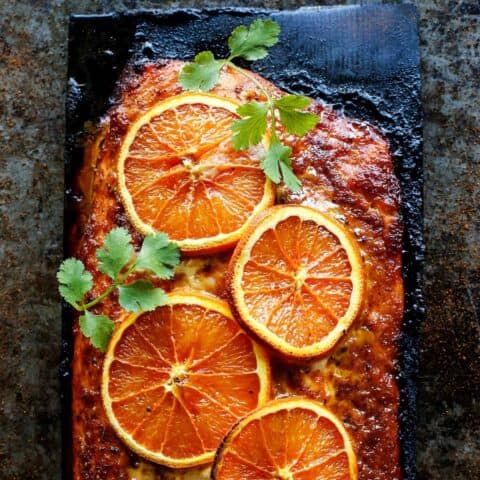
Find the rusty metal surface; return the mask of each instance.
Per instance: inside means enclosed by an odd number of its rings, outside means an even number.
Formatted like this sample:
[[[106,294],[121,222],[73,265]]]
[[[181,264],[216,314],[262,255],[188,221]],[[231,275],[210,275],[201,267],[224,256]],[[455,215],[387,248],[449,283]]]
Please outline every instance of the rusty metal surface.
[[[60,354],[60,309],[54,274],[62,254],[64,99],[66,79],[67,14],[74,12],[101,12],[143,7],[244,5],[277,8],[305,5],[336,5],[337,1],[170,1],[56,0],[0,0],[0,205],[0,385],[0,479],[60,479],[60,411],[58,369]],[[479,352],[480,266],[479,242],[480,172],[480,100],[480,6],[478,0],[418,0],[422,48],[425,158],[425,214],[427,249],[426,293],[428,312],[423,332],[419,405],[418,459],[419,480],[436,479],[476,480],[480,478],[480,358]]]

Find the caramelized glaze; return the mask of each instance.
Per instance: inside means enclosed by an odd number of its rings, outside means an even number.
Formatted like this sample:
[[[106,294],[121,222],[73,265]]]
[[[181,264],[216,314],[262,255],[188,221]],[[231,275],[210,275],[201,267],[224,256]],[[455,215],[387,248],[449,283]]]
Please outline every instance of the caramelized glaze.
[[[355,444],[360,480],[401,480],[399,432],[399,392],[397,384],[397,341],[402,325],[404,297],[401,269],[401,249],[402,227],[399,203],[400,192],[387,143],[377,130],[370,125],[344,117],[323,104],[315,103],[310,108],[322,117],[319,125],[303,139],[288,137],[284,139],[293,148],[295,172],[302,178],[303,190],[300,194],[291,194],[279,187],[278,202],[306,204],[332,214],[355,234],[363,255],[367,273],[367,296],[362,315],[329,357],[293,366],[273,358],[275,395],[300,394],[321,400],[343,421]],[[129,124],[158,101],[182,91],[176,80],[182,62],[166,61],[145,66],[141,72],[127,72],[120,81],[117,94],[118,101],[102,121],[98,133],[91,138],[85,149],[85,161],[77,176],[77,187],[84,198],[78,205],[76,221],[70,235],[71,253],[82,259],[94,276],[94,295],[104,289],[110,281],[97,270],[95,253],[107,232],[116,225],[129,228],[138,246],[142,237],[134,231],[125,214],[118,196],[116,182],[116,155]],[[79,331],[76,322],[74,327],[73,394],[73,480],[200,480],[208,477],[208,468],[186,472],[172,472],[139,459],[116,437],[105,416],[100,394],[102,356]],[[174,282],[161,282],[166,290],[178,286],[208,291],[225,298],[224,275],[229,258],[227,254],[183,259]],[[254,85],[235,71],[223,72],[219,85],[211,93],[243,101],[261,97]],[[107,314],[118,323],[125,317],[114,295],[95,310]],[[282,92],[268,82],[257,77],[274,96]]]

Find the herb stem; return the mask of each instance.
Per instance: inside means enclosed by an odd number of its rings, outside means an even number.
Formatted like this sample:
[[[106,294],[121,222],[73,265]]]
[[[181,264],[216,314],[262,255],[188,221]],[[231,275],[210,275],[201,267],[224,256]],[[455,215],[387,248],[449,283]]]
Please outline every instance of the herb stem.
[[[134,262],[129,268],[126,273],[117,277],[110,287],[109,287],[101,294],[89,303],[80,305],[79,311],[86,310],[96,305],[102,301],[107,297],[120,285],[124,282],[136,267],[136,262]]]
[[[271,118],[270,133],[270,143],[273,141],[278,139],[276,131],[276,114],[275,107],[272,102],[269,107],[270,111]]]
[[[228,58],[226,64],[253,82],[262,92],[266,96],[271,118],[270,127],[270,136],[269,143],[278,138],[276,132],[276,111],[273,99],[270,94],[257,78],[249,73],[244,69],[232,63],[230,58]]]
[[[262,92],[266,97],[270,107],[273,102],[273,99],[269,93],[261,83],[259,80],[242,68],[236,65],[229,60],[228,59],[226,64],[253,82]]]
[[[101,294],[89,303],[81,305],[81,310],[87,310],[92,307],[99,303],[109,295],[113,292],[113,290],[119,285],[115,282]]]
[[[77,303],[71,303],[71,304],[75,310],[79,311],[83,311],[83,307]]]

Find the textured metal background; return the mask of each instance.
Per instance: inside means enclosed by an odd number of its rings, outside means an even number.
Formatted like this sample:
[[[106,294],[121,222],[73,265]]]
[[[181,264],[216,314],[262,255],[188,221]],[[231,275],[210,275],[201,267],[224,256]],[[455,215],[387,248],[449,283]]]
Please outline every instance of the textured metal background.
[[[66,47],[68,14],[75,12],[100,12],[142,7],[246,5],[278,8],[305,5],[333,5],[341,2],[329,1],[154,1],[73,0],[69,1],[0,0],[0,309],[0,479],[55,480],[60,479],[60,414],[58,368],[60,356],[60,312],[54,274],[61,257],[62,236],[64,107],[66,78]],[[480,308],[480,216],[480,128],[480,5],[478,0],[418,0],[422,48],[425,159],[425,211],[427,250],[427,320],[424,326],[421,364],[418,447],[419,480],[480,480],[480,332],[478,312]]]

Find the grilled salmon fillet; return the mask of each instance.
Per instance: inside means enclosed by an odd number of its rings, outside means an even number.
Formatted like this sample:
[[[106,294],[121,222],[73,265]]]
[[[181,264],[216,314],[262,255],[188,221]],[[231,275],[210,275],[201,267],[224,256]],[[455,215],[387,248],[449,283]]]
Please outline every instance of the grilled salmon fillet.
[[[274,364],[275,394],[297,393],[320,400],[342,419],[354,442],[360,480],[401,480],[399,432],[399,392],[396,379],[398,354],[397,342],[401,331],[404,301],[401,261],[402,228],[399,183],[395,175],[388,144],[379,131],[366,123],[345,117],[324,104],[313,102],[309,108],[320,116],[321,120],[315,129],[302,138],[288,137],[284,140],[293,148],[295,173],[302,179],[302,191],[295,194],[279,188],[279,202],[305,204],[331,214],[355,233],[364,258],[367,277],[367,296],[363,312],[349,333],[328,358],[293,366]],[[182,92],[177,80],[183,61],[163,61],[127,71],[119,81],[116,104],[101,121],[96,133],[90,136],[86,146],[84,164],[77,174],[76,187],[81,195],[74,224],[69,239],[70,253],[81,259],[94,276],[94,295],[103,290],[109,281],[97,268],[95,253],[109,230],[116,226],[129,228],[138,246],[142,239],[129,223],[117,191],[116,160],[120,145],[129,125],[160,100]],[[174,472],[148,463],[135,455],[117,438],[104,413],[100,391],[102,364],[102,356],[79,331],[75,322],[72,392],[73,428],[73,476],[74,480],[185,479],[208,478],[208,469],[185,472]],[[174,281],[161,283],[167,290],[180,285],[225,296],[224,276],[230,253],[216,255],[183,260]],[[262,98],[257,86],[236,71],[226,70],[212,93],[244,102]],[[94,312],[107,314],[118,323],[125,315],[114,296],[106,299]],[[283,93],[279,89],[260,77],[256,77],[275,97]]]

